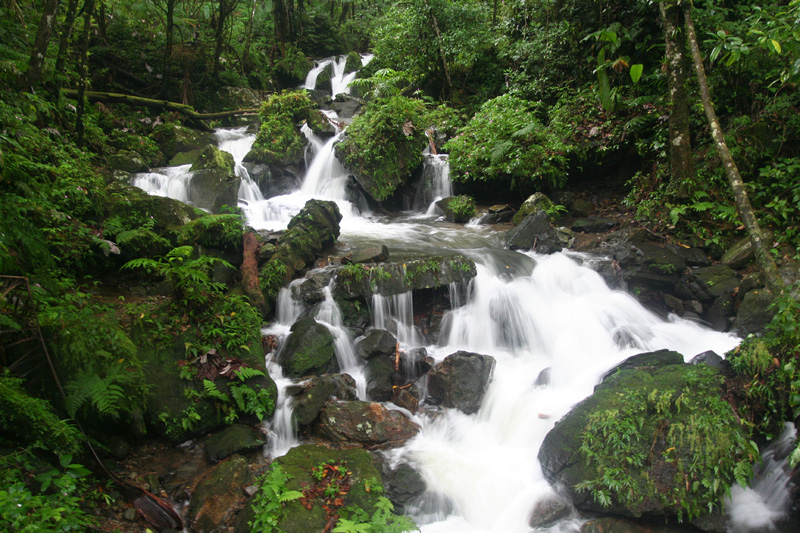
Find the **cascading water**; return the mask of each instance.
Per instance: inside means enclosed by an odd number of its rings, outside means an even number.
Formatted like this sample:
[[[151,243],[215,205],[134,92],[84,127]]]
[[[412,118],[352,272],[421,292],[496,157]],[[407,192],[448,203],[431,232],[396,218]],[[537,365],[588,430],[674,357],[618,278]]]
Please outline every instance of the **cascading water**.
[[[414,211],[424,211],[426,215],[436,215],[436,202],[442,199],[453,195],[452,184],[450,177],[450,171],[447,153],[435,155],[427,153],[423,162],[423,171],[414,202]]]
[[[503,240],[489,227],[444,225],[428,217],[368,218],[349,202],[347,170],[334,158],[335,137],[324,142],[305,130],[314,153],[300,191],[271,199],[243,198],[250,226],[281,230],[311,197],[335,200],[343,213],[340,241],[350,246],[385,243],[394,259],[440,255],[444,249],[462,253],[477,261],[477,274],[464,298],[460,290],[450,287],[452,310],[445,315],[439,341],[424,348],[438,362],[457,350],[485,353],[497,359],[494,375],[480,411],[472,416],[446,408],[434,416],[416,415],[422,433],[405,446],[388,454],[393,462],[408,462],[423,476],[428,490],[417,504],[405,507],[426,533],[530,532],[529,517],[535,504],[554,495],[537,462],[537,451],[549,429],[574,405],[589,394],[602,374],[632,354],[664,348],[678,351],[688,358],[709,349],[721,354],[736,346],[738,339],[677,318],[664,320],[650,313],[627,294],[609,289],[583,255],[562,253],[546,257],[503,250]],[[404,351],[426,342],[413,326],[414,308],[413,294],[372,298],[372,327],[393,328]],[[365,378],[362,364],[354,354],[352,337],[342,325],[341,315],[328,287],[314,317],[334,332],[339,365],[357,381],[359,398],[365,398]],[[276,414],[269,424],[270,439],[269,454],[275,458],[299,443],[291,421],[292,402],[284,390],[293,381],[283,378],[273,350],[266,362],[280,389]],[[728,513],[735,531],[747,531],[742,522],[756,514],[769,525],[781,512],[786,487],[784,483],[763,501],[773,502],[760,507],[747,507],[756,498],[747,492],[742,498],[735,489]],[[188,166],[135,176],[133,183],[155,193],[188,199],[186,181]],[[279,293],[277,320],[263,331],[280,344],[297,318],[306,311],[287,288]],[[446,174],[446,158],[429,156],[429,165],[442,175]],[[439,196],[451,196],[451,190],[436,189],[417,209],[425,209]],[[331,59],[320,63],[312,81],[311,72],[306,85],[316,85],[316,75],[335,61]],[[575,531],[574,523],[566,520],[550,531]],[[752,489],[763,495],[773,490],[760,485]],[[544,385],[538,377],[547,369],[550,378]],[[232,154],[239,147],[224,145]],[[219,135],[221,146],[229,140]],[[736,515],[740,506],[745,516]]]
[[[329,67],[331,71],[331,95],[335,96],[338,94],[350,94],[350,89],[349,85],[356,76],[356,72],[345,73],[348,56],[341,56],[334,58],[327,58],[318,62],[308,73],[303,88],[310,90],[316,90],[318,76]],[[365,54],[361,56],[361,66],[366,66],[374,56],[371,54]]]
[[[192,203],[191,192],[191,181],[192,175],[190,171],[191,165],[181,165],[181,166],[157,168],[145,173],[140,173],[132,175],[131,180],[131,185],[135,186],[152,195],[172,198],[190,204]]]

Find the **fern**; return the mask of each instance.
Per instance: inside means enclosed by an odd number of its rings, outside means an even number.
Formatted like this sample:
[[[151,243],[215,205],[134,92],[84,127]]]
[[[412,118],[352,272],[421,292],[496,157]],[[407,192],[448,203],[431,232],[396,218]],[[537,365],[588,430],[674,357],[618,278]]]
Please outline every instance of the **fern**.
[[[74,379],[66,384],[65,389],[67,396],[65,405],[69,415],[74,418],[77,412],[89,403],[100,415],[109,416],[116,420],[122,412],[129,412],[131,406],[124,388],[132,380],[127,371],[118,363],[107,367],[105,377],[100,376],[92,370],[86,368],[79,371]]]
[[[512,141],[500,141],[494,144],[490,152],[490,160],[492,165],[496,165],[501,161],[508,151],[510,149],[514,146]]]
[[[234,372],[240,381],[245,381],[257,377],[264,377],[265,373],[255,368],[242,366]]]
[[[214,382],[205,378],[203,381],[204,389],[205,393],[208,398],[215,399],[226,403],[230,403],[230,397],[226,394],[220,391],[219,390]]]

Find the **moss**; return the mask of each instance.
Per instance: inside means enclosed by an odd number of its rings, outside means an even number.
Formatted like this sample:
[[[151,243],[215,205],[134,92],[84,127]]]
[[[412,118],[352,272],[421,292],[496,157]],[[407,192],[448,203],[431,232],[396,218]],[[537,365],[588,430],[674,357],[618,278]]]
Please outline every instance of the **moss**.
[[[288,164],[295,161],[302,160],[306,142],[297,127],[300,122],[306,121],[313,130],[320,132],[324,124],[324,118],[308,95],[306,90],[301,91],[284,91],[279,94],[272,95],[264,102],[259,113],[261,124],[251,151],[247,156],[245,160],[269,164]]]
[[[201,151],[192,165],[191,171],[206,170],[222,170],[233,174],[234,166],[234,160],[232,154],[220,150],[216,147],[209,144]]]

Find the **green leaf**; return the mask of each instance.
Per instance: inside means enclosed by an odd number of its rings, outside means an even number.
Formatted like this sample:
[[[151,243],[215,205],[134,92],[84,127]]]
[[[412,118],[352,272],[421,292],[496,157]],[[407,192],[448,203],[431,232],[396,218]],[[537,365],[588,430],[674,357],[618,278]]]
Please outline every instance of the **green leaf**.
[[[643,73],[643,64],[635,64],[630,67],[630,71],[629,71],[631,79],[634,84],[638,83]]]
[[[769,42],[770,46],[771,44],[771,49],[776,53],[780,54],[782,51],[782,49],[780,44],[777,40],[773,39],[772,38]]]

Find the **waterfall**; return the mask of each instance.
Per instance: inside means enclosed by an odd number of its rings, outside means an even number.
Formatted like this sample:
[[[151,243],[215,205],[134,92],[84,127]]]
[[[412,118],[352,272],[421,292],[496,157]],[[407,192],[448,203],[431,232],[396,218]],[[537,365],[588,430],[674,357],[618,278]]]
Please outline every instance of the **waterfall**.
[[[350,89],[349,84],[354,78],[355,80],[356,72],[345,73],[345,70],[347,62],[347,56],[341,56],[333,62],[333,72],[331,78],[331,93],[334,97],[339,94],[350,94]]]
[[[421,417],[422,433],[397,454],[420,470],[429,490],[412,512],[425,532],[529,532],[528,519],[535,503],[554,495],[536,460],[538,448],[548,431],[573,405],[591,393],[602,374],[632,354],[670,347],[689,357],[709,349],[723,354],[739,342],[734,336],[707,330],[693,323],[677,319],[665,321],[649,312],[626,293],[609,289],[598,274],[564,253],[550,256],[527,255],[527,260],[535,265],[531,274],[500,275],[506,265],[487,258],[479,267],[465,305],[449,313],[450,330],[442,333],[441,346],[427,348],[437,361],[459,349],[492,355],[497,361],[495,372],[480,411],[472,417],[451,409],[434,417]],[[541,372],[550,368],[550,385],[535,385]],[[620,331],[626,332],[635,342],[619,344]]]
[[[414,203],[414,211],[424,211],[428,215],[432,215],[436,214],[436,207],[435,203],[439,200],[453,195],[452,184],[450,177],[450,170],[447,154],[434,155],[426,153],[423,162],[423,166],[422,177],[418,186]]]
[[[249,173],[243,164],[244,158],[250,150],[255,140],[255,136],[247,133],[247,127],[242,127],[233,129],[219,129],[215,131],[215,135],[218,141],[218,147],[221,151],[225,151],[231,153],[234,159],[235,167],[235,175],[240,178],[241,182],[238,199],[246,206],[256,202],[264,201],[264,197],[257,183],[250,177]]]
[[[333,58],[329,58],[320,61],[308,72],[303,88],[310,90],[315,90],[318,76],[330,65],[333,63]]]
[[[420,345],[421,339],[413,322],[413,292],[408,292],[387,297],[379,294],[373,294],[371,311],[372,317],[372,324],[373,328],[389,330],[395,335],[402,348],[412,348]]]
[[[187,203],[191,204],[191,181],[192,175],[190,171],[191,165],[181,165],[181,166],[157,168],[145,173],[133,174],[131,178],[131,185],[135,186],[152,195],[172,198]]]
[[[789,488],[793,488],[787,458],[792,449],[797,433],[794,425],[789,423],[780,437],[765,449],[760,462],[754,466],[754,477],[749,487],[743,488],[735,484],[731,489],[730,497],[726,503],[726,512],[733,532],[738,533],[758,532],[772,529],[774,523],[787,516],[792,502]]]

